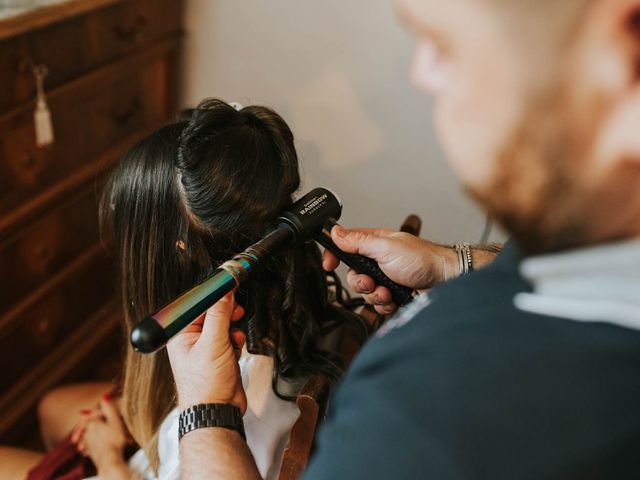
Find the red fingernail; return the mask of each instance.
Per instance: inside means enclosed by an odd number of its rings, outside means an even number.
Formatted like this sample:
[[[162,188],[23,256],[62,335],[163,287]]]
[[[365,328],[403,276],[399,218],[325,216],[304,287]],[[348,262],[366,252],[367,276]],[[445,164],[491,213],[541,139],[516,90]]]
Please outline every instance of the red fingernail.
[[[106,392],[108,393],[104,393],[102,397],[104,401],[109,402],[111,399],[112,398],[110,393]]]
[[[91,410],[87,409],[83,409],[79,411],[80,415],[89,415],[91,412]]]

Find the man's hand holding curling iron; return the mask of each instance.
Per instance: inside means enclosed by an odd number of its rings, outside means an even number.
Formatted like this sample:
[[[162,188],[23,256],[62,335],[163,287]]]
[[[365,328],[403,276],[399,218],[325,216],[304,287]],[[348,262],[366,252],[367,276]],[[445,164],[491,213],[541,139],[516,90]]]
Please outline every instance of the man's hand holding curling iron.
[[[242,307],[235,304],[233,293],[229,293],[206,312],[203,316],[172,339],[167,345],[167,349],[175,380],[180,411],[197,404],[210,403],[223,403],[237,405],[243,414],[247,407],[246,397],[242,384],[238,362],[245,339],[245,334],[238,330],[229,333],[231,322],[239,320],[244,314]],[[180,441],[181,479],[225,478],[244,479],[256,479],[260,478],[255,462],[245,441],[238,432],[224,428],[211,427],[198,429],[184,435]]]
[[[436,244],[407,233],[386,229],[357,228],[348,230],[336,225],[332,230],[331,235],[334,242],[340,249],[348,253],[356,253],[370,258],[376,261],[381,269],[390,279],[399,284],[417,290],[425,290],[445,281],[458,277],[460,273],[457,253],[453,248]],[[391,293],[387,288],[376,285],[371,277],[349,270],[347,280],[349,285],[354,292],[362,295],[366,302],[374,305],[377,312],[381,314],[391,314],[397,310],[397,306],[392,302]],[[478,268],[491,262],[499,250],[499,247],[472,247],[474,266]],[[338,259],[329,251],[325,251],[323,265],[326,271],[335,270],[339,264]]]
[[[242,387],[238,362],[245,339],[244,333],[238,330],[233,331],[230,338],[229,331],[231,322],[239,320],[244,314],[242,307],[236,304],[232,293],[229,293],[167,344],[167,348],[178,394],[178,405],[181,410],[200,403],[227,403],[237,405],[244,415],[246,408],[246,396]]]

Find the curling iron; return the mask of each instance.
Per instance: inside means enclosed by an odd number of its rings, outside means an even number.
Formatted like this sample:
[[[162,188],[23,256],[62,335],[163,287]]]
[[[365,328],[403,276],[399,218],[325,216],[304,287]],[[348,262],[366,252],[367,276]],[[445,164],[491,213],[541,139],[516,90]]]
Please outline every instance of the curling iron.
[[[245,281],[260,264],[283,247],[298,242],[313,239],[336,255],[340,260],[358,273],[367,274],[375,280],[376,284],[387,287],[391,292],[394,303],[401,307],[412,298],[413,291],[409,288],[396,284],[385,275],[374,260],[357,254],[351,254],[341,251],[332,240],[330,232],[340,217],[343,206],[335,194],[324,188],[316,188],[301,198],[278,217],[275,229],[260,240],[220,266],[208,277],[163,307],[155,313],[143,319],[132,330],[130,339],[135,350],[145,353],[151,353],[161,348],[175,335],[194,321],[203,313],[225,295]]]

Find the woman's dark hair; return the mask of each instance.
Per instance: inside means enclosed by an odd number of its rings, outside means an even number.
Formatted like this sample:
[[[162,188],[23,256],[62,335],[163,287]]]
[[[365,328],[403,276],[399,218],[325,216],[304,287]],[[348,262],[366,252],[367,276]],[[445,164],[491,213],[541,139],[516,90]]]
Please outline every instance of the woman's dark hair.
[[[268,107],[251,106],[237,110],[223,101],[210,99],[187,111],[174,123],[160,129],[131,148],[113,173],[103,196],[101,217],[104,234],[115,249],[119,267],[120,290],[128,334],[133,324],[203,278],[220,264],[258,240],[270,230],[278,213],[289,206],[300,185],[299,168],[292,132],[282,118]],[[236,297],[245,310],[248,351],[274,357],[273,388],[278,393],[278,378],[297,378],[319,373],[332,382],[341,376],[343,365],[338,353],[320,348],[318,340],[339,325],[352,325],[364,338],[367,329],[358,316],[332,303],[345,297],[335,275],[331,281],[338,291],[333,294],[328,287],[319,249],[313,241],[286,248],[267,262],[257,274],[242,286]],[[152,465],[156,465],[155,436],[161,422],[175,404],[175,393],[166,349],[148,357],[137,354],[128,347],[124,385],[124,416],[136,440],[147,449]]]

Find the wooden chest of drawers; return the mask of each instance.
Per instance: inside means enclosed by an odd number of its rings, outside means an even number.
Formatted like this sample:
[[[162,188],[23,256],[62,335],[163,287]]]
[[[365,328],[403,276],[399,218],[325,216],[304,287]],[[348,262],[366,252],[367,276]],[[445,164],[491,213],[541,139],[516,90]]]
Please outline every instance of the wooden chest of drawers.
[[[181,0],[71,0],[0,22],[0,205],[0,403],[0,443],[16,442],[35,422],[34,408],[40,396],[54,385],[70,379],[89,378],[105,353],[120,348],[119,319],[114,304],[114,273],[99,238],[97,219],[97,193],[103,175],[133,142],[174,116],[176,108],[182,5]],[[54,144],[41,148],[35,145],[34,113],[36,88],[31,66],[44,65],[50,71],[44,84],[55,136]]]

